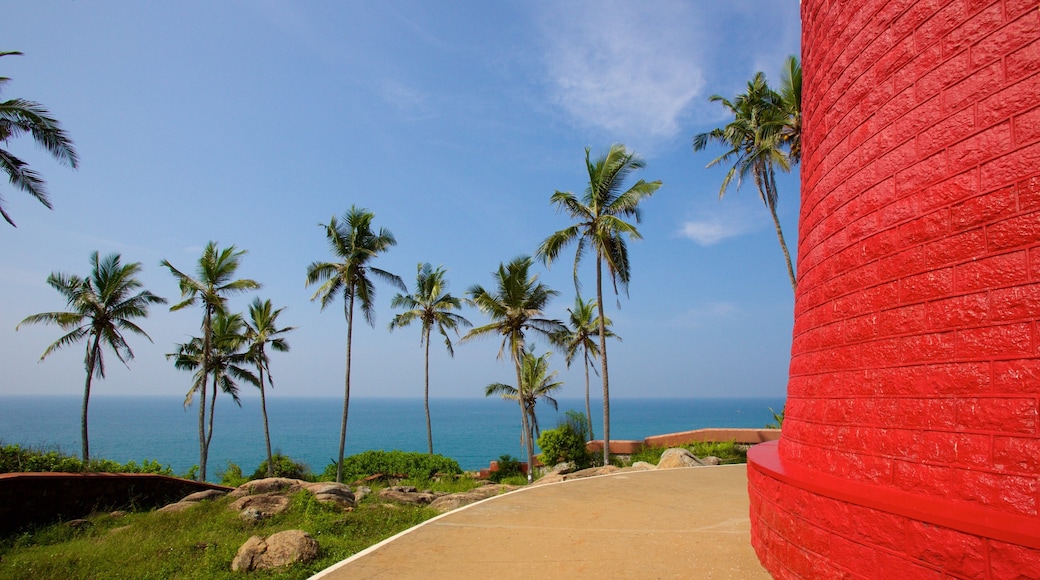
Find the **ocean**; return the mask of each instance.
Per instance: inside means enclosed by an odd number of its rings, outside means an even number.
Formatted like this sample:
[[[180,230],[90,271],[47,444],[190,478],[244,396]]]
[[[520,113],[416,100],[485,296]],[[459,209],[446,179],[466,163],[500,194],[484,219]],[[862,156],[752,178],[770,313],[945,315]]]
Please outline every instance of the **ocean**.
[[[91,398],[89,420],[91,456],[123,462],[153,459],[181,474],[198,462],[198,407],[184,408],[180,397],[132,397],[99,395]],[[515,403],[498,399],[430,399],[434,452],[454,458],[464,470],[478,470],[502,455],[525,456],[519,440],[520,426],[519,408]],[[762,427],[773,420],[769,409],[781,410],[783,398],[646,399],[611,399],[611,439],[641,439],[653,435],[710,427]],[[342,409],[341,398],[270,398],[267,404],[273,450],[305,463],[317,474],[336,458]],[[81,396],[1,396],[0,401],[0,443],[54,449],[79,456]],[[427,451],[426,430],[422,399],[353,398],[350,403],[345,455],[370,450]],[[259,398],[242,399],[241,408],[224,396],[218,399],[207,476],[213,482],[231,461],[249,475],[265,457]],[[541,402],[537,407],[540,428],[554,428],[567,410],[584,410],[584,400],[560,399],[558,412]],[[602,436],[601,402],[592,401],[594,435]]]

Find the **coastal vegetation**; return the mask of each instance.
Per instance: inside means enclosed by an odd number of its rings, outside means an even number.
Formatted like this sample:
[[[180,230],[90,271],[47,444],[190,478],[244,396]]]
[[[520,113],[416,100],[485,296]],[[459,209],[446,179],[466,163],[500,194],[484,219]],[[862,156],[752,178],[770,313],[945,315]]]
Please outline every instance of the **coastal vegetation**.
[[[214,409],[219,385],[228,390],[230,378],[226,372],[220,372],[214,354],[215,347],[224,347],[224,366],[236,374],[240,368],[230,357],[228,350],[234,346],[235,338],[225,333],[221,345],[215,345],[214,334],[214,322],[220,320],[222,329],[229,330],[234,324],[228,318],[227,301],[229,296],[260,288],[260,283],[250,279],[233,279],[246,250],[239,250],[233,245],[221,250],[214,241],[209,241],[205,247],[196,265],[196,278],[183,273],[166,260],[162,260],[161,265],[167,268],[178,282],[182,301],[172,306],[170,311],[177,311],[192,306],[201,305],[203,312],[201,327],[203,337],[182,344],[178,351],[167,357],[173,358],[177,367],[186,370],[196,370],[193,383],[185,398],[185,406],[190,405],[196,392],[199,396],[199,415],[198,432],[200,453],[198,481],[206,481],[209,444],[212,438]],[[213,375],[213,385],[207,430],[205,405],[208,379]]]
[[[278,352],[289,352],[289,345],[283,335],[294,330],[294,327],[278,328],[277,318],[285,308],[273,309],[270,300],[261,300],[258,296],[252,303],[249,310],[250,317],[245,326],[245,339],[248,343],[247,359],[255,365],[259,381],[258,385],[260,396],[267,460],[266,459],[267,474],[270,478],[275,475],[275,459],[272,453],[269,425],[266,403],[264,376],[266,371],[268,382],[273,389],[274,383],[270,370],[267,346]]]
[[[428,454],[433,455],[432,428],[429,405],[429,357],[430,335],[435,326],[444,339],[445,345],[450,357],[455,355],[448,330],[454,331],[457,337],[459,327],[471,327],[472,325],[466,318],[454,312],[462,308],[462,300],[453,296],[447,292],[448,284],[443,267],[434,268],[428,263],[420,263],[417,268],[416,287],[414,294],[397,294],[391,301],[391,308],[405,308],[406,311],[395,316],[388,327],[390,331],[407,326],[418,320],[421,325],[421,333],[420,346],[424,346],[424,404],[428,445]]]
[[[775,178],[775,168],[788,173],[801,159],[801,89],[802,71],[797,57],[791,56],[785,61],[779,92],[769,87],[764,73],[758,71],[748,83],[746,91],[730,100],[719,95],[710,96],[710,101],[720,103],[734,119],[724,126],[696,135],[693,140],[694,151],[702,151],[713,142],[727,149],[722,155],[709,162],[707,167],[733,162],[722,182],[719,193],[721,200],[735,176],[738,190],[747,177],[751,177],[762,201],[770,213],[786,263],[793,291],[797,286],[797,278],[777,214],[778,194]]]
[[[508,265],[502,263],[494,273],[495,288],[492,292],[479,285],[472,286],[467,292],[473,304],[491,319],[492,323],[471,329],[462,340],[493,335],[502,335],[502,341],[498,354],[500,360],[508,347],[510,357],[514,364],[518,389],[524,384],[522,367],[525,351],[525,338],[527,333],[539,334],[549,340],[566,328],[560,321],[541,317],[548,303],[558,292],[539,282],[536,274],[531,273],[532,260],[528,255],[514,258]],[[528,465],[534,465],[533,441],[530,436],[529,413],[524,397],[517,397],[521,415],[521,432],[526,441]],[[530,470],[527,476],[530,482],[531,476]]]
[[[63,453],[56,449],[36,449],[15,444],[5,445],[0,444],[0,473],[41,472],[81,473],[85,472],[122,473],[151,473],[171,476],[175,475],[171,468],[156,461],[145,459],[139,464],[133,461],[121,463],[107,459],[93,458],[85,463],[81,458]]]
[[[540,434],[535,407],[539,399],[545,400],[554,410],[558,410],[558,403],[551,395],[562,387],[564,383],[554,380],[558,371],[548,372],[548,363],[551,353],[545,353],[539,356],[532,354],[535,347],[532,343],[523,351],[519,388],[502,383],[491,383],[485,389],[485,396],[499,395],[502,399],[519,401],[527,416],[526,429],[521,438],[521,444],[533,454],[533,442]],[[529,461],[534,456],[529,454]]]
[[[549,200],[558,210],[567,213],[577,224],[555,232],[543,241],[537,251],[538,257],[548,266],[555,261],[563,249],[573,243],[576,247],[573,275],[576,293],[580,291],[579,266],[586,251],[594,252],[596,301],[598,311],[600,376],[602,381],[603,421],[603,462],[609,464],[610,414],[606,319],[603,306],[603,265],[607,268],[616,296],[620,288],[627,293],[631,273],[626,238],[642,239],[637,228],[622,218],[633,218],[637,224],[641,217],[640,203],[661,187],[661,181],[647,182],[641,179],[625,190],[625,180],[633,173],[645,167],[645,161],[619,144],[613,144],[605,155],[592,162],[590,149],[586,148],[585,159],[589,182],[584,194],[580,201],[573,193],[556,191]]]
[[[349,408],[350,390],[352,334],[355,302],[359,303],[365,321],[374,327],[374,309],[375,289],[371,276],[407,291],[404,282],[397,276],[369,264],[372,259],[396,245],[396,240],[390,230],[382,228],[377,232],[372,230],[373,213],[353,205],[343,216],[341,224],[334,215],[324,228],[331,251],[340,262],[313,262],[307,269],[306,285],[321,284],[310,300],[319,299],[322,310],[342,293],[344,301],[344,314],[347,324],[345,385],[336,479],[337,484],[342,482],[342,467]]]
[[[596,339],[600,332],[599,320],[596,314],[598,303],[594,300],[585,300],[577,293],[573,308],[567,308],[569,316],[566,329],[554,337],[554,342],[561,346],[566,354],[566,362],[568,369],[580,352],[583,360],[585,386],[585,412],[587,441],[594,438],[590,401],[590,368],[595,372],[594,362],[599,356],[599,348]],[[609,318],[603,321],[606,337],[622,339],[610,330],[611,322]]]
[[[137,277],[141,269],[141,263],[122,264],[120,254],[110,254],[102,260],[96,251],[91,256],[91,273],[86,278],[63,273],[52,273],[47,279],[47,284],[59,292],[65,300],[69,310],[34,314],[25,318],[16,329],[23,324],[53,324],[67,332],[48,347],[40,357],[41,362],[54,352],[81,341],[85,343],[85,364],[86,376],[81,416],[81,442],[83,463],[89,463],[88,409],[93,377],[104,378],[105,370],[103,354],[105,348],[110,350],[125,364],[135,356],[124,335],[131,333],[150,338],[134,321],[147,316],[148,307],[153,304],[166,303],[165,299],[141,289],[142,284]]]
[[[586,442],[591,439],[587,431],[587,417],[581,413],[573,411],[567,411],[564,418],[556,428],[544,431],[537,439],[538,445],[542,452],[539,458],[544,465],[553,465],[563,462],[572,463],[576,469],[582,469],[593,466],[595,457],[587,449]]]
[[[39,173],[29,168],[28,164],[6,149],[10,140],[28,133],[37,144],[58,161],[74,169],[78,167],[78,156],[72,141],[61,126],[60,122],[53,118],[48,110],[39,103],[25,99],[15,98],[0,102],[0,153],[0,166],[7,175],[10,185],[31,195],[49,209],[53,208],[45,184]],[[9,225],[15,226],[14,222],[3,206],[3,200],[0,196],[0,214]],[[21,51],[0,52],[0,57],[9,56],[21,56]],[[0,77],[0,93],[11,79],[6,77]]]

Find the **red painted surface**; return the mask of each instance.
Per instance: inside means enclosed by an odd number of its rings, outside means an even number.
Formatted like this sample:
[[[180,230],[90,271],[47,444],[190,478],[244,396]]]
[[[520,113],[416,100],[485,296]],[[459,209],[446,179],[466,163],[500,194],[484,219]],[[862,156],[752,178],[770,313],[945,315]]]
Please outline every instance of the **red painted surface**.
[[[1040,578],[1040,424],[1040,2],[1021,0],[802,0],[804,89],[802,187],[795,322],[785,423],[780,445],[763,447],[749,462],[753,541],[763,563],[776,577],[901,576],[939,578]],[[1032,525],[1032,535],[1010,531]],[[853,497],[832,490],[857,490]]]

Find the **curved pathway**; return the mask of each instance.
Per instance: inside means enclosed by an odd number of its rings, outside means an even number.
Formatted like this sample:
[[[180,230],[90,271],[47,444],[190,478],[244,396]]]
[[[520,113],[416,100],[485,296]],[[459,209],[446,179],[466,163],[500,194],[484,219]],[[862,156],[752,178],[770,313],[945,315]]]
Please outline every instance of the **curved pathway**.
[[[750,546],[746,465],[625,472],[527,488],[492,498],[442,515],[372,547],[312,577],[327,580],[363,578],[567,578],[584,577],[752,579],[769,579]]]

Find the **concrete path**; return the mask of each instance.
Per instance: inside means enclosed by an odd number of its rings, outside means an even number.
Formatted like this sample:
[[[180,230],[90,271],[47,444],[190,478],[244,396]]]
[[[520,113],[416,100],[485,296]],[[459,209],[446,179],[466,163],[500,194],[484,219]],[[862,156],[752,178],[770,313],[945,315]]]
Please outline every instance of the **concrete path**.
[[[746,466],[735,465],[620,473],[526,488],[441,515],[352,557],[314,576],[326,580],[365,578],[395,579],[408,578],[638,578],[769,579],[750,546]]]

